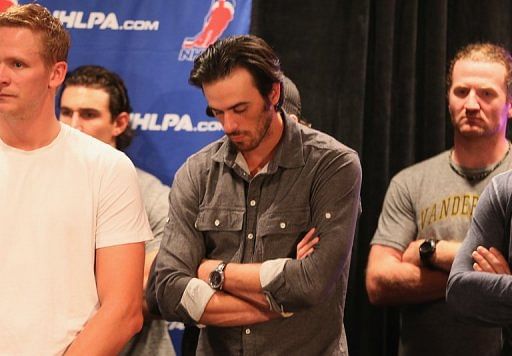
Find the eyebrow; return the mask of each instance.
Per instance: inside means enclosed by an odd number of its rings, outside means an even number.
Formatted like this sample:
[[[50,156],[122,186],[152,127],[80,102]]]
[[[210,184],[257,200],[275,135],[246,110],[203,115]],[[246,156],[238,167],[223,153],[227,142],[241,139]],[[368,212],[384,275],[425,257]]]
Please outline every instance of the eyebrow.
[[[230,110],[232,110],[239,106],[244,105],[248,105],[249,103],[248,101],[244,101],[235,104],[229,107],[225,110],[216,109],[216,108],[209,106],[208,107],[213,111],[220,112],[224,112]]]
[[[73,111],[101,111],[100,109],[89,107],[80,107]],[[61,105],[61,107],[59,108],[63,109],[74,110],[69,107],[65,105]]]

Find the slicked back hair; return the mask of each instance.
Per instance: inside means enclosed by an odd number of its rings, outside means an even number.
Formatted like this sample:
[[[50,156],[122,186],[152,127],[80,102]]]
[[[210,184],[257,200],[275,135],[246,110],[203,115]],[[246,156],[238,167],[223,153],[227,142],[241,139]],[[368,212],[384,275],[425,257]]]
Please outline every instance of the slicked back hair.
[[[59,100],[59,108],[63,91],[69,86],[81,86],[89,88],[104,90],[109,96],[109,109],[112,119],[115,120],[120,113],[124,112],[131,113],[132,109],[129,98],[127,89],[121,77],[117,74],[108,70],[103,67],[95,65],[85,65],[79,67],[68,73],[60,91]],[[129,146],[134,136],[134,133],[129,123],[124,132],[115,137],[116,148],[123,151]]]
[[[283,78],[283,74],[280,67],[280,61],[272,48],[262,39],[256,36],[250,35],[236,35],[217,41],[211,45],[200,55],[195,59],[194,64],[189,77],[189,83],[202,89],[205,84],[210,84],[226,77],[230,75],[234,69],[241,68],[245,69],[250,73],[259,92],[264,99],[268,98],[274,83],[282,83]],[[280,108],[283,100],[282,85],[281,86],[281,94],[276,109]],[[206,112],[211,116],[211,112]]]

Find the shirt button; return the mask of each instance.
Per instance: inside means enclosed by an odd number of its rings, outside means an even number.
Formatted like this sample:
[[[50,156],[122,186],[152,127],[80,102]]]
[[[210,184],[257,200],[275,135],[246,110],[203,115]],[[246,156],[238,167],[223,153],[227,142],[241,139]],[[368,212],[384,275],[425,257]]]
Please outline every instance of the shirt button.
[[[332,213],[328,212],[325,214],[326,219],[330,219],[331,218],[331,214]]]
[[[214,222],[215,227],[216,226],[219,226],[220,224],[220,220],[216,219]]]
[[[250,202],[250,206],[254,207],[256,205],[256,201],[255,200],[251,200]]]
[[[245,328],[245,334],[248,335],[252,332],[251,331],[248,327],[246,330]]]
[[[253,239],[254,235],[251,233],[249,233],[247,237],[249,238],[247,239]]]
[[[281,222],[279,226],[280,226],[281,229],[285,229],[286,227],[286,223],[285,222]]]

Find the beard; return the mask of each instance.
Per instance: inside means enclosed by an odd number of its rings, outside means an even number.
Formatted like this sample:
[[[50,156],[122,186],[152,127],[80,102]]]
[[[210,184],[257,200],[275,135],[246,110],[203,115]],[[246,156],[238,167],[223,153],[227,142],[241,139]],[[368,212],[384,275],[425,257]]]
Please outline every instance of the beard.
[[[249,152],[257,148],[265,138],[268,136],[273,117],[271,109],[271,105],[265,104],[263,108],[258,116],[257,126],[254,132],[248,131],[236,131],[229,134],[228,136],[233,145],[237,148],[239,152]],[[239,141],[231,138],[238,136],[244,136],[248,139]]]

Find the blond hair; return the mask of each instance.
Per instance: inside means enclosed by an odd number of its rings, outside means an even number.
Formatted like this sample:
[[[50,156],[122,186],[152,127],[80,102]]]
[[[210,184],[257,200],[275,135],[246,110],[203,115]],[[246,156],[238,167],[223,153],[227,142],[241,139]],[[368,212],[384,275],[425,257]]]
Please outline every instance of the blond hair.
[[[70,36],[58,19],[52,16],[48,9],[38,4],[33,3],[24,5],[15,5],[10,7],[4,12],[0,14],[0,27],[14,27],[27,28],[41,35],[41,54],[46,65],[50,66],[60,61],[67,61],[68,52],[70,47]]]
[[[450,91],[452,83],[453,70],[456,63],[460,60],[469,60],[502,64],[506,70],[506,74],[504,79],[507,90],[507,96],[509,100],[512,98],[512,56],[505,48],[491,43],[472,43],[460,49],[452,60],[447,75],[447,91]]]

